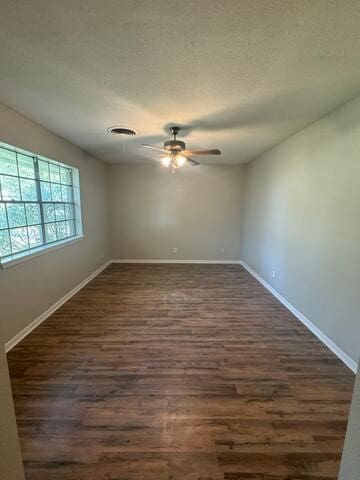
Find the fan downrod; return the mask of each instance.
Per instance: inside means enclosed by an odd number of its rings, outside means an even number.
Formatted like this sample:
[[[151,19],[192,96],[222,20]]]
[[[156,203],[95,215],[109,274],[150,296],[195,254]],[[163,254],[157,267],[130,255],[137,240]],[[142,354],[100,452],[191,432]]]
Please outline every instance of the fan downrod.
[[[171,132],[174,136],[174,138],[176,137],[181,128],[178,126],[173,126],[169,128],[171,129],[170,130]]]

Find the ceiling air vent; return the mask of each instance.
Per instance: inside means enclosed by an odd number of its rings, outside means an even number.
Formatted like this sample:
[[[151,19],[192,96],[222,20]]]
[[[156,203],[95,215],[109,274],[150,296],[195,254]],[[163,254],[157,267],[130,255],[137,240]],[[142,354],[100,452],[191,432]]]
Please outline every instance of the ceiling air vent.
[[[123,135],[134,136],[136,135],[136,131],[130,128],[118,126],[112,126],[107,129],[108,132],[115,135]]]

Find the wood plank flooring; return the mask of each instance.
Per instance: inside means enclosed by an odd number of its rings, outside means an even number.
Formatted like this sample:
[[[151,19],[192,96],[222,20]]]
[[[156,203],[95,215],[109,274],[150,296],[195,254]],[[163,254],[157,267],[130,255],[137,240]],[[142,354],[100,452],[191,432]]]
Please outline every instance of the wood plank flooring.
[[[112,264],[9,353],[8,358],[27,480],[336,480],[355,376],[295,318],[239,265],[120,265]]]

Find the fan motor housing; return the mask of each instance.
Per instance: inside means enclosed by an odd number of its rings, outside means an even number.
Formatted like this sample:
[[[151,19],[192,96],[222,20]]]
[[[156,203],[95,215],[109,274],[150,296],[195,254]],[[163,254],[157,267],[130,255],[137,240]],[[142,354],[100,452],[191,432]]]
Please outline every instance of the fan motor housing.
[[[185,150],[185,144],[183,141],[175,140],[169,140],[164,143],[164,148],[167,150],[173,150],[180,151]]]

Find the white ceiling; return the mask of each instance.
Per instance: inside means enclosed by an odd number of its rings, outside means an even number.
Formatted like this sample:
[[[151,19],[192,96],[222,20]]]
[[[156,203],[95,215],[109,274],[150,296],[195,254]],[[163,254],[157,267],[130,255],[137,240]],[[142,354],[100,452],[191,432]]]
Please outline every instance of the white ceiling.
[[[360,2],[356,0],[48,0],[0,0],[0,101],[15,109],[100,158],[113,162],[146,160],[157,155],[138,146],[142,142],[160,144],[169,137],[163,129],[170,124],[179,124],[191,127],[184,131],[188,148],[220,148],[224,154],[220,157],[207,157],[201,160],[208,163],[239,163],[246,162],[351,98],[360,92]],[[138,130],[138,137],[123,139],[106,134],[106,127],[121,124]]]

